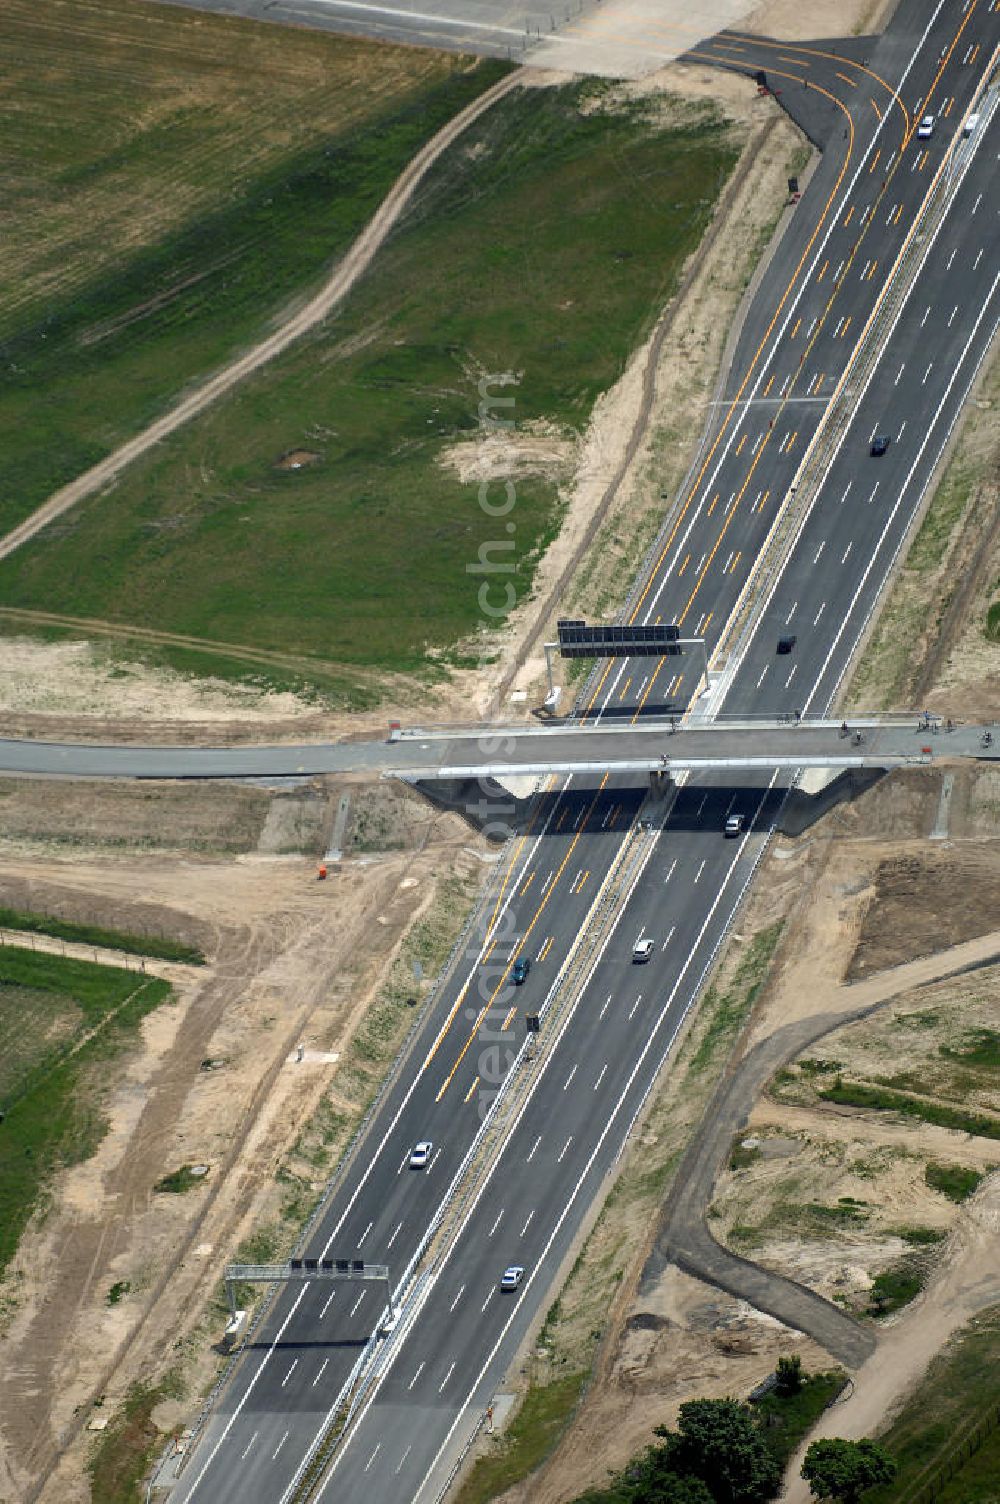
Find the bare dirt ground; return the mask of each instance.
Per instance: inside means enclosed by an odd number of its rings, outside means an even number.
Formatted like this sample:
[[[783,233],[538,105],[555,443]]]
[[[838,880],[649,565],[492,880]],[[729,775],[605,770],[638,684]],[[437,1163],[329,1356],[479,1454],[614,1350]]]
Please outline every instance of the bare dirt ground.
[[[61,1440],[69,1447],[41,1497],[56,1504],[87,1500],[85,1439],[71,1440],[99,1395],[111,1414],[130,1383],[181,1366],[187,1399],[162,1421],[175,1424],[214,1378],[222,1316],[206,1304],[224,1260],[251,1230],[281,1221],[281,1189],[274,1176],[291,1143],[325,1100],[339,1114],[343,1139],[357,1110],[337,1082],[337,1065],[414,920],[429,911],[444,879],[475,885],[485,869],[466,827],[398,790],[366,792],[354,822],[364,854],[349,855],[324,884],[316,882],[313,855],[329,833],[339,790],[309,787],[292,798],[260,789],[182,790],[23,782],[5,791],[15,833],[4,841],[0,903],[190,940],[209,953],[208,968],[172,968],[176,999],[146,1018],[139,1046],[99,1093],[110,1127],[94,1157],[57,1175],[46,1205],[31,1223],[3,1289],[0,1323],[0,1499],[24,1500]],[[175,1197],[152,1192],[155,1179],[187,1162],[210,1166],[204,1186]],[[75,824],[71,849],[58,840],[60,817]],[[126,1298],[111,1306],[107,1291],[118,1281],[130,1285]],[[287,856],[264,852],[283,832]],[[188,816],[176,822],[175,792],[183,794]],[[162,846],[151,856],[148,843],[159,825]]]
[[[873,34],[883,29],[899,0],[763,0],[739,29],[789,41]]]

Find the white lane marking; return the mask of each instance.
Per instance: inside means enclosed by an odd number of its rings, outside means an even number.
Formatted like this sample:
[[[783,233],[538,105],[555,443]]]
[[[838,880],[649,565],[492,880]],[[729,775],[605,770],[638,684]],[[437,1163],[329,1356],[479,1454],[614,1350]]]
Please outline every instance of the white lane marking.
[[[795,675],[797,667],[797,665],[792,668],[785,682],[785,688],[788,688],[790,686],[791,682]]]
[[[924,374],[921,384],[926,384],[928,378],[931,370],[933,367],[933,361],[928,364],[928,365]]]
[[[349,1313],[350,1317],[354,1316],[359,1308],[367,1293],[366,1289],[360,1295]]]
[[[408,1386],[408,1390],[412,1390],[416,1383],[421,1373],[426,1365],[425,1360],[422,1360],[418,1366]]]
[[[697,813],[697,817],[700,818],[707,803],[708,796],[707,792],[703,797],[698,807]]]
[[[297,1357],[292,1363],[284,1378],[281,1382],[281,1388],[285,1387],[298,1364],[299,1360]]]
[[[850,554],[853,544],[853,540],[849,542],[841,560],[841,564],[845,563],[849,554]]]
[[[453,1361],[446,1373],[438,1389],[439,1394],[442,1392],[453,1372],[456,1366],[456,1362]]]
[[[677,858],[674,858],[665,876],[664,881],[666,882],[670,880],[677,866]]]
[[[574,1064],[566,1081],[563,1088],[565,1092],[569,1087],[578,1069],[578,1065]]]
[[[920,324],[920,327],[923,328],[926,323],[931,311],[930,304],[926,309],[923,317]]]
[[[814,317],[811,321],[806,331],[806,339],[810,338],[818,320]]]
[[[820,545],[814,557],[813,564],[815,565],[818,561],[825,547],[825,540],[823,540]]]
[[[531,1222],[534,1216],[534,1209],[531,1210],[521,1230],[520,1237],[524,1237]]]
[[[876,481],[868,498],[868,504],[872,503],[879,486],[879,482]]]
[[[603,1018],[612,1000],[612,996],[610,993],[602,1007],[599,1014],[599,1020]]]
[[[642,1000],[642,994],[638,994],[628,1015],[628,1020],[631,1020],[636,1012]]]
[[[983,250],[981,247],[977,254],[973,263],[973,271],[977,268],[983,254]]]
[[[542,886],[541,891],[543,893],[547,890],[555,875],[555,869],[552,869],[546,878]]]
[[[665,952],[676,930],[676,924],[672,925],[665,938],[662,948]]]
[[[407,1446],[395,1470],[396,1474],[399,1474],[402,1469],[409,1454],[412,1449],[412,1444]]]
[[[376,1446],[365,1465],[364,1472],[369,1471],[382,1446],[382,1442],[380,1440],[376,1445]]]
[[[467,1286],[463,1283],[449,1308],[449,1312],[453,1313],[462,1296],[466,1287]]]
[[[957,247],[953,249],[946,265],[946,270],[950,270],[957,254]]]
[[[785,620],[785,626],[789,625],[798,605],[797,599],[793,604]]]
[[[403,1226],[402,1220],[396,1227],[387,1243],[387,1249],[391,1249],[392,1246]]]
[[[311,1387],[315,1387],[319,1383],[323,1373],[328,1365],[330,1360],[327,1357],[323,1362],[316,1376],[312,1382]]]
[[[833,282],[836,283],[844,266],[844,260],[842,259],[839,263],[835,271],[833,278]],[[842,317],[839,324],[843,324],[843,318]],[[838,325],[839,330],[840,325]]]
[[[867,583],[883,544],[888,535],[903,501],[904,496],[923,456],[939,418],[949,399],[967,355],[978,335],[980,326],[1000,282],[1000,271],[998,271],[984,300],[977,318],[958,359],[954,364],[948,383],[929,424],[925,424],[925,434],[911,466],[898,491],[896,501],[846,611],[842,614],[840,626],[829,648],[804,708],[808,710],[809,704],[818,691],[862,593],[867,587]],[[1000,322],[996,319],[990,339],[994,337]],[[971,379],[966,388],[966,397],[971,387]],[[897,546],[893,559],[899,554]],[[943,451],[943,443],[938,454]]]
[[[360,1249],[366,1239],[371,1231],[373,1226],[373,1221],[370,1220],[360,1237],[358,1241],[358,1248]]]
[[[757,682],[757,688],[759,689],[767,673],[768,669],[768,665],[765,664],[765,666],[760,675]]]
[[[840,499],[841,505],[845,501],[853,483],[853,480],[849,480]]]
[[[502,1218],[504,1211],[502,1207],[489,1230],[487,1236],[492,1237],[496,1230]]]
[[[481,1314],[484,1313],[491,1300],[493,1296],[493,1291],[491,1290],[486,1299],[481,1307]]]
[[[608,1067],[607,1063],[605,1062],[596,1081],[595,1081],[593,1090],[597,1091],[600,1086],[602,1080],[607,1071]]]
[[[822,615],[825,608],[825,600],[821,605],[814,619],[813,624],[814,628],[817,625]]]
[[[693,881],[696,885],[698,883],[707,863],[707,859],[703,859],[698,868]]]
[[[898,385],[901,378],[905,369],[905,361],[900,367],[894,382],[894,385]]]
[[[583,1187],[615,1124],[622,1108],[653,1047],[660,1025],[668,1014],[736,870],[750,836],[749,830],[738,849],[677,979],[664,1003],[658,1023],[651,1032],[592,1151],[527,1279],[521,1296],[515,1304],[465,1398],[455,1408],[455,1418],[413,1496],[414,1504],[418,1504],[429,1480],[436,1472],[441,1458],[451,1444],[455,1431],[465,1416],[484,1377],[489,1371],[517,1316],[521,1304],[571,1213]],[[622,1147],[629,1136],[639,1113],[643,1110],[649,1092],[674,1044],[690,1008],[689,1003],[664,1049],[650,1083],[626,1129]],[[757,820],[778,776],[775,771],[752,820]],[[345,1452],[338,1453],[320,1494],[324,1493]],[[370,1413],[374,1395],[368,1401],[362,1417]],[[725,926],[731,921],[735,906]]]
[[[955,305],[947,323],[947,327],[950,328],[958,312],[958,305]]]
[[[404,1154],[396,1173],[400,1175],[408,1163],[410,1150],[403,1153]]]
[[[243,1452],[241,1454],[241,1461],[245,1460],[254,1443],[260,1431],[255,1431]]]
[[[977,197],[971,211],[973,215],[977,212],[979,206],[982,200],[983,196],[981,192]]]
[[[893,215],[894,215],[899,207],[898,202],[893,205],[886,220],[887,225],[891,224]]]
[[[527,1162],[530,1162],[542,1141],[542,1136],[540,1135],[535,1141],[527,1157]]]
[[[906,426],[906,420],[904,419],[901,423],[897,435],[897,444],[901,439]]]
[[[558,1157],[557,1162],[561,1163],[573,1140],[572,1134],[567,1140],[561,1152]]]
[[[277,1447],[272,1455],[271,1461],[276,1460],[286,1441],[290,1433],[290,1430],[286,1430],[279,1442]]]
[[[324,1317],[329,1306],[332,1302],[336,1293],[335,1289],[328,1297],[323,1306],[320,1313],[320,1320]]]

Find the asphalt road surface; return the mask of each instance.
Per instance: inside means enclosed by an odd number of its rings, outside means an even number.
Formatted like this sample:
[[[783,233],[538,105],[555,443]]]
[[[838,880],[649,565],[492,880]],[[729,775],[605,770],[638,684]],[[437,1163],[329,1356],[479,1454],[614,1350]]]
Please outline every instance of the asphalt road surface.
[[[550,1281],[621,1149],[733,917],[781,804],[788,779],[763,772],[733,786],[721,775],[695,775],[681,786],[572,1012],[542,1043],[534,1083],[449,1251],[382,1346],[383,1371],[336,1456],[320,1497],[340,1503],[434,1501],[544,1301]],[[991,4],[905,0],[865,64],[848,63],[822,46],[781,45],[788,85],[826,91],[840,123],[762,284],[742,334],[724,404],[630,611],[636,621],[670,620],[716,644],[807,446],[1000,38],[1000,16]],[[729,715],[827,709],[997,326],[1000,265],[996,126],[992,118],[965,144],[953,170],[954,198],[941,225],[925,234],[926,257],[837,446],[796,546],[757,626],[730,667],[716,708]],[[641,793],[618,777],[566,780],[540,823],[514,842],[499,895],[438,996],[423,1033],[393,1081],[310,1239],[307,1254],[389,1262],[397,1281],[414,1265],[430,1222],[524,1036],[523,1014],[539,1011],[580,934],[615,856],[638,816]],[[275,1297],[197,1443],[173,1498],[182,1501],[281,1501],[380,1313],[370,1286],[300,1287]],[[595,675],[583,712],[612,721],[685,708],[692,671],[669,659],[612,663]],[[408,1170],[408,1149],[423,1137],[436,1144],[428,1171]],[[740,39],[742,66],[775,62],[767,44]],[[510,1261],[527,1270],[519,1290],[501,1295],[498,1276]],[[727,842],[720,832],[726,815],[737,808],[747,821],[742,838]],[[523,988],[510,985],[510,965],[522,953],[534,962]],[[939,118],[929,142],[915,137],[916,120],[930,110]],[[774,652],[779,628],[798,637],[791,660]],[[655,941],[647,966],[630,961],[639,935]],[[881,460],[868,454],[875,430],[893,438]]]

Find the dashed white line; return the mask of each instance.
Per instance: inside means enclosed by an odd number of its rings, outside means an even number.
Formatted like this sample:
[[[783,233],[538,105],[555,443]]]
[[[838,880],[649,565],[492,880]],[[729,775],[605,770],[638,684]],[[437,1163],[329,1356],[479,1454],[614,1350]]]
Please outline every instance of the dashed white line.
[[[258,1431],[255,1431],[250,1439],[250,1440],[241,1455],[241,1460],[244,1460],[247,1456],[253,1445],[259,1433]]]
[[[905,361],[900,367],[894,382],[894,385],[898,385],[901,378],[905,369]]]
[[[279,1442],[277,1447],[272,1455],[272,1461],[276,1460],[286,1441],[290,1433],[290,1430],[286,1430]]]
[[[412,1390],[425,1366],[425,1360],[422,1360],[418,1366],[408,1386],[408,1390]]]
[[[983,254],[983,250],[981,247],[973,263],[973,271],[977,268]]]
[[[358,1247],[360,1248],[371,1231],[374,1223],[370,1220],[358,1241]]]
[[[950,328],[958,312],[958,305],[955,305],[947,323],[947,327]]]
[[[841,505],[845,501],[853,483],[853,480],[849,480],[840,499]]]
[[[535,1141],[527,1157],[527,1162],[530,1162],[538,1148],[542,1140],[541,1134]],[[608,1001],[610,1002],[610,997]]]
[[[391,1249],[392,1246],[403,1226],[402,1220],[396,1227],[387,1243],[387,1249]]]
[[[957,246],[951,254],[946,265],[946,270],[950,270],[951,267],[957,255]]]
[[[868,498],[868,504],[872,503],[879,486],[879,482],[876,481]]]
[[[284,1378],[281,1382],[281,1387],[285,1387],[298,1364],[299,1360],[297,1357],[292,1363]]]
[[[456,1361],[453,1361],[450,1366],[438,1388],[438,1392],[441,1393],[455,1369],[456,1365]]]
[[[642,994],[638,994],[628,1015],[628,1020],[631,1021],[641,1002],[642,998]]]
[[[921,321],[920,327],[922,328],[926,323],[931,311],[930,305],[929,304],[925,311],[925,313]]]
[[[462,1296],[466,1287],[467,1286],[463,1283],[456,1295],[449,1309],[449,1313],[453,1313]]]
[[[793,604],[785,620],[785,626],[789,625],[798,605],[797,599]]]
[[[563,1090],[567,1091],[578,1069],[578,1065],[574,1064],[564,1085]]]
[[[594,1084],[594,1091],[598,1090],[605,1074],[607,1072],[608,1066],[606,1062],[602,1067],[600,1074]]]
[[[329,1306],[332,1302],[336,1293],[335,1289],[328,1297],[321,1310],[320,1315],[320,1320],[324,1317]]]
[[[977,197],[971,211],[973,215],[977,212],[979,206],[982,200],[983,196],[981,192]]]
[[[312,1382],[311,1387],[315,1387],[319,1383],[323,1373],[328,1365],[330,1360],[327,1357],[323,1362],[316,1376]]]
[[[370,1469],[374,1462],[376,1457],[381,1449],[382,1445],[380,1440],[365,1465],[364,1471],[366,1472]]]
[[[668,882],[672,876],[677,866],[677,858],[674,858],[665,876],[664,881]]]
[[[789,687],[793,678],[794,678],[796,671],[797,665],[792,668],[785,682],[785,688]]]
[[[355,1315],[366,1295],[368,1291],[364,1290],[359,1296],[349,1314],[352,1318]]]
[[[504,1210],[502,1207],[490,1229],[487,1236],[492,1237],[496,1230],[502,1218]]]
[[[702,860],[698,868],[693,881],[696,885],[698,883],[707,863],[707,860]]]
[[[851,551],[853,544],[853,540],[848,543],[848,544],[846,549],[842,557],[841,562],[843,565],[846,562],[847,558]]]
[[[572,1134],[567,1140],[561,1152],[558,1157],[557,1162],[561,1163],[573,1140]]]
[[[814,619],[813,624],[814,628],[817,625],[822,615],[825,608],[825,600],[821,605]]]
[[[603,1018],[606,1011],[612,1000],[612,995],[609,995],[600,1011],[599,1020]]]
[[[768,665],[765,665],[758,679],[756,687],[759,689],[767,673]]]
[[[412,1444],[407,1446],[395,1470],[397,1474],[401,1471],[412,1448]]]
[[[820,545],[814,557],[813,563],[815,565],[818,561],[825,547],[825,539]]]
[[[933,361],[928,364],[921,383],[925,385],[931,370],[933,366]]]
[[[531,1222],[534,1216],[534,1209],[531,1210],[521,1230],[520,1237],[524,1237]]]

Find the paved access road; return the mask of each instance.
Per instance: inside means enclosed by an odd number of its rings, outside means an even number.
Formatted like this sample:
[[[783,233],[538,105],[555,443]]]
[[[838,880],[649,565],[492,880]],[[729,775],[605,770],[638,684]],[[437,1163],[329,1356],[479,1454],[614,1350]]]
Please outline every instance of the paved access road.
[[[735,789],[718,777],[698,776],[683,785],[565,1029],[544,1043],[536,1084],[442,1268],[385,1346],[388,1367],[337,1458],[322,1497],[340,1502],[433,1500],[545,1297],[546,1288],[629,1131],[754,870],[784,792],[777,776],[758,775]],[[833,98],[842,121],[761,288],[742,336],[725,405],[630,611],[640,620],[675,620],[716,642],[846,359],[924,197],[932,165],[946,151],[1000,33],[998,13],[979,0],[960,6],[905,0],[862,73],[816,48],[782,47]],[[484,924],[485,943],[470,946],[347,1171],[306,1252],[387,1262],[405,1272],[523,1032],[522,1013],[539,1009],[638,810],[635,790],[609,779],[573,779],[546,808],[545,824],[518,839]],[[798,545],[770,605],[799,628],[792,665],[776,658],[771,616],[743,646],[721,710],[823,708],[877,595],[887,559],[902,534],[996,321],[997,240],[994,136],[974,142],[965,179],[849,427]],[[301,1289],[275,1300],[193,1455],[176,1499],[279,1501],[378,1314],[364,1304],[374,1297]],[[587,714],[619,720],[683,705],[687,689],[670,659],[610,665],[588,697]],[[937,347],[961,341],[912,381],[896,375],[927,308]],[[957,313],[940,304],[952,249],[968,262]],[[903,431],[881,462],[867,456],[868,433],[898,415]],[[437,1147],[428,1173],[407,1170],[408,1148],[425,1136]],[[931,108],[944,117],[929,145],[916,142],[913,119]],[[500,1297],[498,1274],[513,1259],[528,1271],[518,1292]],[[720,825],[735,807],[748,818],[743,839],[724,841]],[[535,963],[522,989],[509,986],[510,962],[523,952]],[[631,944],[642,933],[656,942],[648,966],[631,964]]]

